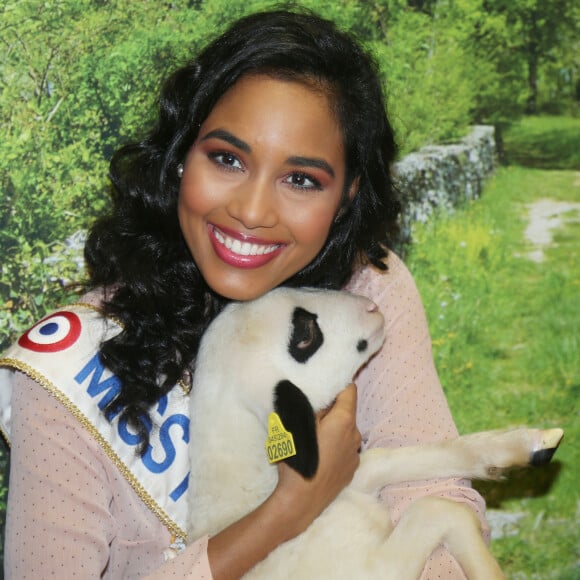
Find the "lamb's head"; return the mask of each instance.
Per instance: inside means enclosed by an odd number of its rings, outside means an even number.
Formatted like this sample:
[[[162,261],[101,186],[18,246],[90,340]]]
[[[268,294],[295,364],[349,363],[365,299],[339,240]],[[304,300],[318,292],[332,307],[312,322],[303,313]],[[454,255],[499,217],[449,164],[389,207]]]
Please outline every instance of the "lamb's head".
[[[338,291],[278,288],[253,301],[230,304],[212,323],[203,338],[196,375],[202,374],[209,383],[208,388],[216,390],[218,397],[233,398],[253,412],[266,428],[268,414],[275,409],[285,426],[301,443],[302,448],[316,446],[314,413],[329,406],[355,375],[358,370],[380,347],[384,339],[384,320],[375,304],[366,298]],[[305,458],[297,441],[296,446],[301,457],[290,462],[305,475],[313,475],[317,466],[317,449],[313,450],[307,466],[299,464]]]

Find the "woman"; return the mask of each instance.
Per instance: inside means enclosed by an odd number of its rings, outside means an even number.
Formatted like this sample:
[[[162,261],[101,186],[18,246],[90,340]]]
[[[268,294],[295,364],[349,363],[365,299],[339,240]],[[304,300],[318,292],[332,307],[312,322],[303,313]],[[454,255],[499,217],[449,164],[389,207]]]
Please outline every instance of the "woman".
[[[377,75],[371,60],[351,38],[315,15],[282,11],[259,14],[238,21],[191,64],[177,71],[164,86],[158,124],[143,141],[121,149],[112,160],[113,210],[91,230],[86,249],[92,291],[82,300],[100,312],[61,314],[30,330],[4,365],[17,369],[12,405],[12,460],[5,567],[10,577],[143,577],[238,578],[278,545],[303,531],[353,477],[361,446],[392,446],[452,437],[456,432],[434,370],[423,310],[413,281],[398,258],[387,250],[400,208],[388,171],[396,150]],[[250,300],[281,284],[345,288],[377,301],[387,321],[387,344],[354,385],[349,385],[318,423],[321,458],[319,472],[307,481],[281,464],[277,489],[258,509],[211,538],[193,538],[186,549],[178,540],[184,534],[170,513],[187,483],[177,466],[187,434],[178,401],[191,382],[199,340],[205,328],[228,300]],[[384,490],[384,498],[396,518],[413,498],[430,493],[468,502],[481,514],[482,500],[464,481],[433,481]],[[90,344],[99,356],[72,356],[68,340],[77,316],[81,328],[105,319],[114,320]],[[428,563],[424,577],[464,577],[453,558],[442,549]],[[46,354],[50,361],[61,355],[77,370],[68,387],[56,370],[36,371],[37,360]],[[163,430],[166,407],[171,409],[172,424],[182,428],[181,440]],[[171,476],[182,485],[169,485],[171,500],[163,499],[154,477],[165,487]],[[60,322],[68,326],[63,339],[48,340]],[[77,403],[75,385],[91,396]],[[165,459],[155,452],[159,444],[166,453]]]

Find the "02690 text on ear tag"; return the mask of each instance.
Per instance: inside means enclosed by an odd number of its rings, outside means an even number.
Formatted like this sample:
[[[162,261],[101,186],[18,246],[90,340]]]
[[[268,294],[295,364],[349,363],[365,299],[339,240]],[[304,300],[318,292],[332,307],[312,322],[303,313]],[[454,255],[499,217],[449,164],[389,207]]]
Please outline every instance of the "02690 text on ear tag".
[[[268,459],[271,464],[275,463],[296,455],[296,451],[293,438],[292,433],[286,430],[278,414],[272,412],[268,417],[268,437],[265,445]]]

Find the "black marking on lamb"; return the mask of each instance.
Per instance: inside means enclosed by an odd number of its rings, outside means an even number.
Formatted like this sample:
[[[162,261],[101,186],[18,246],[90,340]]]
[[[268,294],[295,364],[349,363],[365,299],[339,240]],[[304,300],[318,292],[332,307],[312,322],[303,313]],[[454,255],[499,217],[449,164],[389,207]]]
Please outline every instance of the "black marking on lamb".
[[[323,334],[317,322],[317,315],[306,310],[300,307],[296,307],[293,313],[292,320],[292,332],[289,343],[288,348],[290,354],[298,363],[305,363],[311,356],[315,354],[323,343]]]
[[[317,470],[319,458],[316,431],[316,423],[314,411],[308,399],[300,389],[290,381],[284,380],[279,382],[274,390],[274,408],[286,430],[292,433],[297,454],[285,460],[288,465],[306,478],[312,478]]]
[[[368,341],[364,339],[362,339],[358,341],[357,346],[357,351],[361,353],[365,351],[368,347]]]

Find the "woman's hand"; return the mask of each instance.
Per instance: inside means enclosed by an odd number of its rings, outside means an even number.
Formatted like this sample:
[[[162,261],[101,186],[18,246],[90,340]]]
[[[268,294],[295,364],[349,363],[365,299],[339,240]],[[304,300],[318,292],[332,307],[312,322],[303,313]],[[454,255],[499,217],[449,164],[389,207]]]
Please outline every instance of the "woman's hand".
[[[319,466],[314,478],[306,479],[283,463],[278,465],[279,479],[277,487],[269,498],[255,510],[210,539],[208,546],[208,555],[214,579],[218,580],[238,578],[263,559],[279,545],[302,533],[322,511],[329,505],[351,480],[359,464],[359,450],[361,443],[361,436],[356,426],[356,414],[357,392],[355,384],[351,384],[339,394],[334,405],[317,416],[317,435],[319,447]]]

